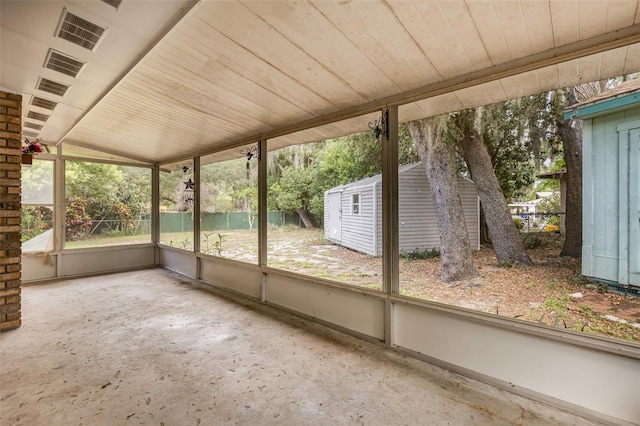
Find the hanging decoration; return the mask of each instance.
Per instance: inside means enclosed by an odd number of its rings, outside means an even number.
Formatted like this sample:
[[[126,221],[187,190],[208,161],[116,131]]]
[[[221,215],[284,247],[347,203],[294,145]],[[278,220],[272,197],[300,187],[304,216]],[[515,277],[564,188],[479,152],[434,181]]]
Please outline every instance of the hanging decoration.
[[[193,194],[194,190],[195,182],[192,182],[190,178],[187,182],[184,182],[185,186],[184,193],[183,198],[184,196],[184,201],[187,206],[191,206],[191,203],[193,203]]]
[[[260,160],[260,154],[261,142],[260,140],[257,144],[246,149],[241,149],[240,152],[241,154],[246,156],[247,158],[247,162],[249,162],[253,157],[257,158],[257,160]]]
[[[246,167],[247,173],[247,180],[251,179],[250,178],[250,170],[251,168],[250,163],[251,159],[255,157],[258,160],[260,160],[261,145],[261,141],[258,141],[257,144],[246,149],[241,149],[239,152],[247,157]]]
[[[187,181],[183,181],[185,188],[183,194],[183,200],[186,206],[190,207],[194,201],[194,193],[196,182],[195,183],[190,176]],[[176,167],[176,169],[181,170],[185,176],[186,175],[193,172],[194,162],[191,160],[189,160]]]
[[[388,110],[385,110],[384,114],[378,119],[368,123],[368,127],[373,130],[376,138],[378,140],[383,133],[387,139],[389,138],[388,119]]]
[[[195,188],[195,181],[194,183],[190,177],[188,180],[189,181],[183,182],[185,185],[185,190],[192,190],[192,192]]]
[[[180,165],[179,165],[175,168],[180,169],[181,169],[184,174],[185,174],[193,170],[193,164],[194,164],[192,160],[189,160]]]
[[[28,166],[32,165],[33,160],[33,156],[43,152],[43,148],[40,144],[40,138],[35,139],[30,141],[29,139],[25,138],[25,145],[21,147],[21,164]]]

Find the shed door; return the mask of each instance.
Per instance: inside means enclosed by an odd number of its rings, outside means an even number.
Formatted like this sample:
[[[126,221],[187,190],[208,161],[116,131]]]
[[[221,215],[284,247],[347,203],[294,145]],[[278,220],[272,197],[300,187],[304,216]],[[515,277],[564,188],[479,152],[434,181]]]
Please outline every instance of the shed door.
[[[328,203],[329,207],[328,211],[329,227],[329,235],[332,240],[337,242],[341,242],[341,237],[342,193],[338,192],[336,193],[329,193],[329,198]]]
[[[640,287],[640,188],[640,128],[636,128],[630,130],[629,175],[629,254],[629,283]]]

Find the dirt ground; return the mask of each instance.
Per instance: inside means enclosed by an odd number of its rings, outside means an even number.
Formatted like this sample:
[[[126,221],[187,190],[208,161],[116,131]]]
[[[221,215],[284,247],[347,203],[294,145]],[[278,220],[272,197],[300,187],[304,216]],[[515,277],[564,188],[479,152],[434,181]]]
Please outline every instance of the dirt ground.
[[[592,282],[581,275],[581,259],[558,257],[561,247],[561,241],[551,241],[527,252],[536,265],[531,267],[500,267],[491,247],[485,247],[474,253],[474,262],[482,277],[478,280],[451,285],[440,281],[440,258],[411,260],[400,258],[400,293],[404,295],[562,328],[640,343],[640,297],[620,295],[607,290],[606,286]],[[269,265],[305,274],[337,280],[349,284],[380,289],[382,280],[382,262],[380,258],[376,258],[328,243],[320,233],[294,231],[281,233],[270,233]]]
[[[581,275],[581,260],[559,257],[562,240],[557,238],[544,240],[537,248],[527,250],[536,266],[522,268],[499,266],[491,247],[487,246],[474,253],[474,262],[481,276],[479,280],[453,285],[440,281],[440,258],[410,260],[406,257],[400,259],[400,294],[542,324],[640,343],[640,297],[620,295],[609,291],[606,286],[592,282]],[[372,289],[382,289],[382,259],[366,255],[331,243],[324,239],[322,229],[306,230],[295,227],[275,228],[268,229],[268,266]],[[206,253],[257,264],[257,233],[246,231],[217,231],[209,235],[202,247]],[[191,236],[186,234],[172,236],[175,242]]]
[[[640,298],[633,296],[624,296],[609,291],[603,286],[589,281],[580,274],[580,259],[558,258],[559,248],[551,247],[529,250],[530,256],[535,263],[533,267],[499,267],[491,247],[487,247],[474,254],[474,261],[481,275],[480,280],[451,287],[438,279],[427,285],[423,284],[406,288],[407,294],[434,301],[483,311],[558,327],[640,342]],[[411,267],[411,274],[431,274],[437,277],[440,272],[439,259],[400,262],[406,267],[415,262],[419,264]]]

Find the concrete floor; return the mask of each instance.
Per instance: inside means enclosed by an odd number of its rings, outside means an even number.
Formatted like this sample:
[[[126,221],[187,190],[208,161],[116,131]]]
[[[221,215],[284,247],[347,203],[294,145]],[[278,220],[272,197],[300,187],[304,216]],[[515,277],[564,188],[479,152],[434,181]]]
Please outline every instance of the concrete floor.
[[[23,327],[0,334],[0,424],[7,425],[332,425],[594,425],[591,421],[503,391],[394,352],[258,304],[232,298],[221,297],[193,287],[188,279],[160,268],[23,287]]]

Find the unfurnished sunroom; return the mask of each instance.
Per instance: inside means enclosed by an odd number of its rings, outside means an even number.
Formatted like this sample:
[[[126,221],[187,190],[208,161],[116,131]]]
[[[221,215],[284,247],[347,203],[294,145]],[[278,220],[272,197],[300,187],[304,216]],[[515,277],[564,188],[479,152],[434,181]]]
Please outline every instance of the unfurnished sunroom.
[[[400,123],[640,71],[640,4],[636,1],[467,2],[463,1],[296,2],[228,1],[1,1],[1,108],[6,126],[2,134],[2,201],[0,233],[7,244],[2,283],[2,329],[20,326],[20,285],[158,266],[194,279],[199,283],[281,309],[400,352],[605,422],[627,424],[640,423],[640,347],[634,342],[591,336],[580,332],[408,297],[401,292],[398,231],[398,127]],[[366,287],[338,280],[321,255],[315,263],[323,275],[303,275],[292,268],[298,256],[277,257],[287,247],[279,238],[285,230],[268,225],[269,177],[279,170],[268,168],[268,159],[278,150],[367,131],[381,119],[382,257],[375,271],[358,271],[376,277],[377,284]],[[146,233],[143,240],[133,238],[127,243],[84,246],[74,236],[100,229],[81,213],[95,187],[82,177],[99,172],[109,174],[103,193],[138,197],[146,210],[125,211],[115,202],[105,207]],[[34,212],[28,219],[51,223],[50,239],[33,252],[20,256],[16,227],[21,222],[20,173],[42,173],[52,183],[45,198],[25,199]],[[234,228],[223,232],[202,222],[203,213],[241,202],[246,216],[248,243],[236,243]],[[24,138],[40,141],[49,151],[38,155],[29,171],[19,166]],[[222,174],[234,177],[241,198],[226,200],[218,183]],[[166,217],[190,222],[174,234],[161,226]],[[70,230],[66,225],[70,216],[77,220]]]

